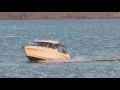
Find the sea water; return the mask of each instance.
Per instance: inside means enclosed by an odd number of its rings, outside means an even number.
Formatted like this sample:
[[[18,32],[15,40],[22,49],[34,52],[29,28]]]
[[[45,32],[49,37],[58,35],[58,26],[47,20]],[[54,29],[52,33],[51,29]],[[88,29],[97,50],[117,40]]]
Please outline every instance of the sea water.
[[[0,20],[0,78],[120,78],[120,24],[120,19],[44,19],[46,20],[43,19],[39,20]],[[71,60],[68,62],[64,61],[60,62],[57,59],[56,62],[42,63],[28,63],[29,60],[27,59],[23,50],[21,46],[27,44],[25,43],[31,42],[36,39],[53,39],[58,40],[62,43],[68,46],[67,51],[68,52],[69,52],[71,56]]]

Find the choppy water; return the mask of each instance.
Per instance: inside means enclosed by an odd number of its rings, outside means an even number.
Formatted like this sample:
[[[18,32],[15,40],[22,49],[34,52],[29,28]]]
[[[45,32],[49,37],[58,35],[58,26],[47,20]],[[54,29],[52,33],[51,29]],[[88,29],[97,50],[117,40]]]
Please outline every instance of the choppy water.
[[[59,20],[55,19],[57,20],[1,20],[0,23],[0,77],[3,78],[17,78],[15,77],[24,78],[85,78],[111,78],[115,77],[116,78],[120,78],[120,24],[120,19],[78,19],[80,20],[75,19],[67,20],[68,19]],[[60,41],[68,46],[68,51],[72,57],[70,62],[66,62],[44,63],[28,63],[27,64],[28,60],[25,56],[24,52],[21,47],[22,45],[35,39],[52,39],[52,38]]]

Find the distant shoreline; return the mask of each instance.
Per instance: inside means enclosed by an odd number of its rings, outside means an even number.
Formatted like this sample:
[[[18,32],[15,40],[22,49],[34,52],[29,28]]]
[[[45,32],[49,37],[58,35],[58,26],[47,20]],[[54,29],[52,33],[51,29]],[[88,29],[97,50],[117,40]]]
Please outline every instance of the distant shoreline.
[[[22,20],[20,21],[25,20],[79,20],[88,19],[92,20],[97,19],[120,19],[120,18],[68,18],[70,19],[66,18],[62,18],[58,19],[56,18],[52,18],[50,19],[0,19],[1,21],[4,20]]]
[[[116,12],[0,12],[0,20],[34,20],[49,19],[120,19],[120,13]]]

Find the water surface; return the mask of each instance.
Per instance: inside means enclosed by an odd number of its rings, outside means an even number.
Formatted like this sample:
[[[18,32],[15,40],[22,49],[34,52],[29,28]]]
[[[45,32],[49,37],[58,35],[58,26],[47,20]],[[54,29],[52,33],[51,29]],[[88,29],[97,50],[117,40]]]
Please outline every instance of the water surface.
[[[71,20],[63,19],[57,20],[52,19],[54,20],[1,20],[0,23],[0,77],[3,78],[17,78],[15,77],[24,78],[99,78],[97,77],[104,78],[114,78],[112,77],[119,78],[120,76],[120,61],[119,63],[120,57],[120,19],[69,19]],[[28,60],[25,56],[25,54],[21,47],[21,46],[27,44],[25,43],[30,42],[35,39],[53,39],[58,40],[64,44],[68,46],[68,52],[69,52],[71,56],[71,62],[41,63],[28,63],[27,64]]]

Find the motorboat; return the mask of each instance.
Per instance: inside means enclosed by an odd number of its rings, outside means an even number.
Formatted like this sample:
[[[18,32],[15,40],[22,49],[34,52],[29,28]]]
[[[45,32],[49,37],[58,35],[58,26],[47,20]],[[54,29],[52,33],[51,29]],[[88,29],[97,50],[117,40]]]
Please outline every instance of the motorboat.
[[[70,56],[67,52],[66,48],[68,47],[64,45],[59,42],[60,41],[54,40],[36,40],[38,39],[35,40],[31,43],[21,47],[24,49],[26,56],[29,60],[35,62],[42,61],[53,60],[51,61],[56,60],[70,60]]]

